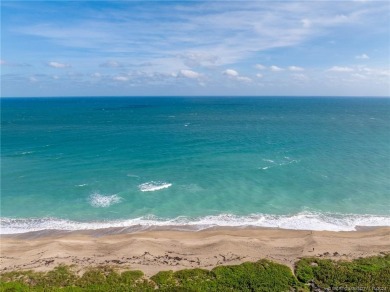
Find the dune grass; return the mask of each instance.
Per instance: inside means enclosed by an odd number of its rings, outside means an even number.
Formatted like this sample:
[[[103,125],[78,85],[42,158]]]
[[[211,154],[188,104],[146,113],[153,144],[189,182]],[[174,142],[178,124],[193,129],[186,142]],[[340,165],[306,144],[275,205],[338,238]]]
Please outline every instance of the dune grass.
[[[163,271],[158,273],[150,278],[145,277],[141,271],[128,271],[120,272],[113,267],[105,266],[90,268],[81,275],[77,275],[72,266],[61,265],[46,273],[30,271],[17,271],[2,273],[0,280],[0,291],[111,291],[261,291],[323,291],[330,289],[342,291],[390,291],[390,255],[357,259],[351,262],[343,261],[335,261],[317,258],[304,258],[296,263],[295,274],[286,266],[263,259],[253,263],[248,262],[238,265],[220,266],[211,270],[199,269],[186,269],[175,272],[171,271]]]

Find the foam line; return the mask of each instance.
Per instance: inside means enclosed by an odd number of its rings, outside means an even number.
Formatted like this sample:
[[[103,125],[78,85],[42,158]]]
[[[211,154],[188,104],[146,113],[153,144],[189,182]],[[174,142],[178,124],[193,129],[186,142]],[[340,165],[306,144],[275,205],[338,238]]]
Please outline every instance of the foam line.
[[[90,205],[94,207],[108,207],[112,205],[113,204],[119,203],[121,201],[121,197],[120,197],[117,195],[102,195],[98,193],[92,193],[94,194],[90,195],[89,200]]]
[[[254,214],[247,216],[238,216],[230,214],[224,214],[194,218],[184,217],[177,217],[172,219],[160,218],[151,215],[132,219],[106,221],[80,222],[55,218],[31,218],[27,219],[5,218],[0,219],[1,234],[12,234],[46,230],[93,230],[105,228],[118,227],[124,228],[139,227],[145,229],[159,227],[168,227],[174,230],[182,229],[201,230],[213,227],[265,227],[302,230],[354,231],[359,226],[390,226],[390,216],[363,215],[351,214],[346,215],[338,214],[306,212],[302,212],[294,215],[282,215]]]
[[[153,181],[145,183],[139,185],[138,188],[139,186],[140,191],[145,192],[150,192],[159,190],[167,188],[168,188],[173,185],[170,183],[156,181]]]

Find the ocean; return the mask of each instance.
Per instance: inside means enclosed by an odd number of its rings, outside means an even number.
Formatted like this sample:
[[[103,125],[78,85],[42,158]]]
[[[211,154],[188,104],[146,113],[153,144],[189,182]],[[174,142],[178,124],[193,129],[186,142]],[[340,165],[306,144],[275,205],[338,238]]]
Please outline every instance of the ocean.
[[[354,230],[359,226],[390,226],[390,98],[263,97],[88,97],[82,98],[1,98],[1,234],[8,234],[51,229],[78,230],[117,227],[137,230],[151,228],[163,228],[197,230],[218,226],[246,227],[251,226],[317,230]]]

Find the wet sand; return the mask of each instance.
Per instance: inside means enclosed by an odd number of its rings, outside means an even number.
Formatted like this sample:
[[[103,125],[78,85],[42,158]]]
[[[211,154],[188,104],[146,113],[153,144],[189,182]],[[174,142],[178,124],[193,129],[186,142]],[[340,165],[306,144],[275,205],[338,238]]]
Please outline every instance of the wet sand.
[[[246,228],[222,228],[199,231],[183,231],[155,230],[129,233],[121,229],[116,229],[89,231],[53,231],[35,232],[13,235],[1,235],[0,271],[21,270],[32,269],[38,271],[47,271],[60,264],[76,265],[77,269],[81,271],[88,267],[102,265],[110,265],[125,269],[133,269],[142,270],[148,277],[162,270],[175,270],[198,267],[209,269],[219,265],[229,265],[266,258],[293,268],[294,264],[299,258],[313,256],[327,258],[349,260],[360,257],[365,257],[382,253],[390,253],[390,227],[366,228],[357,231],[341,232]]]

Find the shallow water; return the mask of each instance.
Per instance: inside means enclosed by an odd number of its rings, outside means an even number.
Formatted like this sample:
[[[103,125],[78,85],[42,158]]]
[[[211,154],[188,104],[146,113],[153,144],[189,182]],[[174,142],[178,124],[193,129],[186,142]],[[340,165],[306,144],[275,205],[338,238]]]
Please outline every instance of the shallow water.
[[[71,98],[1,99],[1,119],[2,131],[1,215],[2,233],[12,233],[51,228],[72,230],[105,227],[127,227],[135,225],[164,225],[207,227],[216,225],[227,226],[244,226],[249,225],[301,229],[352,230],[358,225],[390,225],[390,100],[382,98],[118,98]]]

